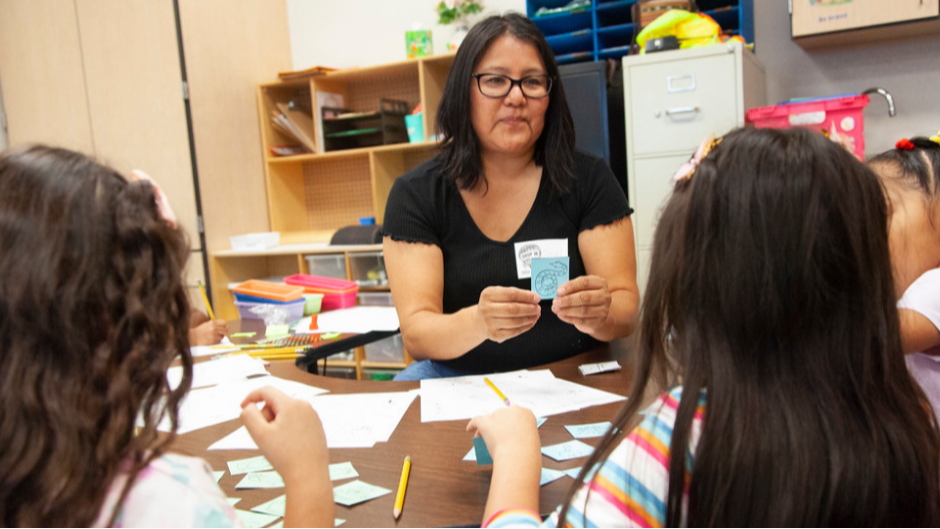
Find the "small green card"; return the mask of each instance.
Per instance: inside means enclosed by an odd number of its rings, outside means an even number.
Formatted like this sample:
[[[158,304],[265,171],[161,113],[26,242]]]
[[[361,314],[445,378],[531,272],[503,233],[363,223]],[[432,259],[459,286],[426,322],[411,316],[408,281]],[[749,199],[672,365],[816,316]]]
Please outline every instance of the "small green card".
[[[268,325],[266,329],[266,338],[278,337],[288,335],[290,332],[290,325],[286,324],[281,325]]]

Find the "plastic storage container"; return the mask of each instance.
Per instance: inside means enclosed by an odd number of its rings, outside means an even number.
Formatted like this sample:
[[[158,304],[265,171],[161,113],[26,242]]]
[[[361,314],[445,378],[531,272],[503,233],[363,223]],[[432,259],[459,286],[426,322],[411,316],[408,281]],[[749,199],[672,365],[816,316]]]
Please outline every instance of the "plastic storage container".
[[[394,370],[374,369],[362,369],[363,380],[388,381],[393,380],[394,376],[398,374],[399,371]]]
[[[360,287],[388,286],[388,280],[382,251],[373,252],[349,253],[350,276]]]
[[[854,143],[853,152],[860,160],[864,160],[865,145],[863,121],[863,111],[869,102],[869,96],[852,94],[818,99],[794,101],[771,106],[748,109],[745,123],[752,124],[756,128],[789,128],[797,126],[832,134],[833,130],[841,136],[847,138],[850,144]]]
[[[286,284],[301,287],[304,292],[325,294],[320,306],[322,311],[351,307],[355,305],[356,297],[358,290],[358,285],[350,281],[304,274],[297,274],[283,278]]]
[[[254,296],[250,295],[242,294],[238,292],[234,292],[234,296],[236,301],[247,302],[259,303],[282,304],[287,304],[296,302],[296,300],[286,301],[277,301],[270,299],[258,296]]]
[[[273,247],[278,246],[279,242],[279,232],[263,232],[261,233],[251,233],[238,236],[230,236],[230,242],[233,250],[238,251],[249,251],[262,250]]]
[[[233,289],[236,294],[241,294],[276,301],[292,301],[301,300],[304,290],[302,287],[280,284],[257,280],[250,280],[240,284]]]
[[[364,306],[394,306],[391,293],[377,292],[364,292],[357,295],[358,304]]]
[[[304,257],[308,264],[309,274],[315,276],[326,277],[345,280],[347,278],[346,271],[346,263],[344,254],[321,254],[317,255],[308,255]]]
[[[302,318],[305,304],[305,300],[301,300],[285,304],[279,304],[235,301],[235,305],[242,319],[257,319],[264,320],[266,325],[290,323]]]
[[[364,345],[365,355],[365,359],[370,362],[396,363],[400,363],[404,361],[404,349],[401,335],[399,334],[390,337]]]

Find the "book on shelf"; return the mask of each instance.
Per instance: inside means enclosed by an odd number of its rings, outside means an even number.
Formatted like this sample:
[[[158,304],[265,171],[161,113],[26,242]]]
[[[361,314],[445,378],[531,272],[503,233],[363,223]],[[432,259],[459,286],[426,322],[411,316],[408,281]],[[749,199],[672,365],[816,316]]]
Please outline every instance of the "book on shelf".
[[[290,107],[290,105],[282,103],[276,103],[277,111],[272,111],[272,120],[274,125],[299,142],[312,153],[317,153],[316,134],[314,130],[313,117],[308,115],[304,112]]]
[[[306,77],[320,75],[335,71],[337,69],[321,66],[314,66],[314,67],[303,70],[283,72],[278,72],[278,77],[283,81],[291,80]]]

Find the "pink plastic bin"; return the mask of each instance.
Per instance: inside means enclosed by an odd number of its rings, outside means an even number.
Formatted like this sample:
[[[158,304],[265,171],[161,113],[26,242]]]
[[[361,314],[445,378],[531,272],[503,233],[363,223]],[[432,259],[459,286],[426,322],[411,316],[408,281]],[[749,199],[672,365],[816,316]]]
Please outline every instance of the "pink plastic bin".
[[[778,104],[779,105],[755,108],[747,110],[746,122],[757,128],[789,128],[797,126],[830,133],[833,126],[838,134],[850,138],[854,145],[854,153],[860,160],[864,160],[865,143],[863,121],[863,111],[869,100],[868,95],[851,95],[838,97]]]
[[[287,285],[302,286],[305,293],[317,293],[324,294],[321,304],[321,311],[353,307],[355,303],[358,286],[355,282],[305,274],[297,274],[283,278]]]

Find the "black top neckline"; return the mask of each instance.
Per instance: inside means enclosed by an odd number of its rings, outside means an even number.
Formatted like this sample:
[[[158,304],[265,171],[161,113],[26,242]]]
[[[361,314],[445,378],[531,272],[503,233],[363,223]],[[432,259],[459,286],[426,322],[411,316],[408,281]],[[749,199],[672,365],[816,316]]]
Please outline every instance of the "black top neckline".
[[[522,222],[512,235],[505,241],[497,241],[487,236],[477,224],[465,203],[459,189],[456,189],[457,199],[461,209],[461,214],[466,216],[472,226],[475,233],[486,242],[497,245],[504,246],[510,246],[514,245],[519,234],[523,232],[533,217],[545,191],[546,177],[544,168],[543,167],[536,196],[526,216]]]

